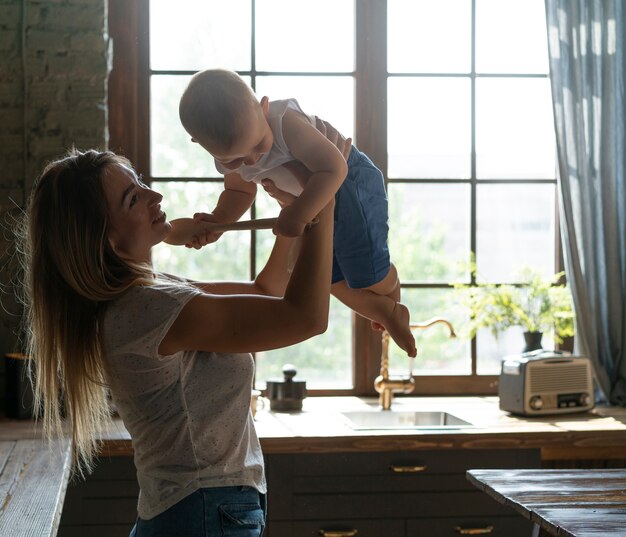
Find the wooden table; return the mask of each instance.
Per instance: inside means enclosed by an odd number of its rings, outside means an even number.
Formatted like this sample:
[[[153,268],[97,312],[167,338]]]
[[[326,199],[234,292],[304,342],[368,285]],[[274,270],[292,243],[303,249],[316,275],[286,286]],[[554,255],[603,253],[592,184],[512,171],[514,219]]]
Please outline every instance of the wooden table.
[[[584,470],[512,469],[514,470],[468,470],[467,479],[480,489],[499,502],[512,508],[534,523],[533,536],[581,537],[601,537],[626,536],[626,469]]]
[[[70,451],[68,442],[50,445],[42,440],[24,440],[0,441],[0,537],[52,537],[56,535],[60,519],[68,479]]]

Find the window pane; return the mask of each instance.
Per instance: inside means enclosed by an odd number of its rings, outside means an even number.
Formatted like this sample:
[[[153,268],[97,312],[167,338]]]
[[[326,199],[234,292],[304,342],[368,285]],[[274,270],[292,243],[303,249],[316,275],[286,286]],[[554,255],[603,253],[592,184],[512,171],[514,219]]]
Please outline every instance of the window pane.
[[[388,72],[414,72],[437,73],[443,72],[462,73],[469,72],[471,67],[471,0],[388,0]]]
[[[476,0],[476,68],[478,73],[548,73],[548,58],[547,35],[544,0]]]
[[[327,332],[308,341],[286,348],[257,354],[257,363],[256,386],[262,390],[265,386],[265,381],[272,378],[282,378],[282,366],[286,363],[292,363],[297,366],[299,379],[307,380],[307,388],[347,389],[352,387],[352,319],[351,310],[331,297],[331,307]],[[256,266],[259,271],[264,265],[274,243],[275,236],[269,230],[256,232]],[[259,187],[256,202],[256,218],[276,217],[281,210],[276,202]]]
[[[183,91],[189,80],[189,76],[152,76],[151,82],[151,174],[155,177],[202,177],[207,176],[218,177],[213,162],[213,158],[197,144],[191,142],[190,137],[181,125],[178,114],[178,104]]]
[[[150,61],[152,70],[195,70],[218,67],[227,67],[234,70],[250,70],[251,33],[251,0],[178,0],[174,2],[170,0],[150,0]],[[236,38],[233,38],[233,26],[236,26]]]
[[[555,184],[498,185],[480,184],[477,188],[477,248],[476,259],[478,274],[481,281],[492,282],[514,282],[518,272],[524,266],[533,267],[546,276],[555,274]]]
[[[466,261],[470,246],[469,242],[470,210],[470,191],[468,185],[419,184],[392,183],[388,185],[389,209],[389,245],[392,260],[397,268],[402,282],[414,281],[425,282],[444,282],[466,278],[466,275],[460,271],[461,264]]]
[[[483,375],[496,375],[500,374],[502,359],[506,356],[521,353],[524,347],[523,329],[520,327],[512,327],[504,332],[496,339],[488,329],[482,329],[477,334],[477,373]]]
[[[418,329],[414,331],[417,347],[417,357],[413,366],[413,373],[417,375],[463,375],[471,373],[471,363],[469,342],[458,338],[450,338],[448,328],[440,323],[425,329]],[[442,317],[449,321],[457,331],[465,314],[452,297],[453,291],[442,289],[403,289],[401,301],[408,307],[411,313],[411,323],[422,323],[434,317]],[[410,366],[410,362],[406,354],[391,341],[390,346],[390,373],[406,375]]]
[[[213,159],[210,154],[197,144],[192,142],[189,135],[182,126],[179,119],[178,110],[179,101],[183,91],[189,81],[190,77],[181,75],[156,75],[151,77],[151,176],[156,177],[222,177],[215,168]],[[249,77],[244,78],[249,84]]]
[[[258,187],[255,202],[255,219],[277,217],[280,212],[280,207],[278,203],[266,193],[262,187]],[[273,246],[275,237],[272,232],[270,230],[257,232],[256,237],[256,266],[258,270],[263,266]]]
[[[296,6],[292,0],[256,0],[256,68],[261,71],[302,72],[322,71],[327,72],[352,72],[354,68],[354,45],[355,41],[354,26],[354,0],[299,0]],[[232,39],[228,40],[229,47]]]
[[[476,128],[477,178],[556,178],[556,155],[550,84],[548,79],[509,79],[479,79],[476,83]]]
[[[153,262],[156,270],[198,280],[250,280],[250,232],[242,231],[234,231],[223,234],[218,241],[199,250],[185,248],[184,246],[172,246],[162,243],[153,248]],[[191,217],[194,212],[212,210],[223,187],[223,183],[185,182],[153,182],[152,187],[163,195],[162,206],[169,220],[180,217]],[[243,219],[250,217],[244,214]]]
[[[556,150],[550,86],[550,81],[546,79],[510,79],[480,79],[476,81],[476,174],[479,179],[540,179],[556,177]]]
[[[354,129],[354,79],[350,77],[301,76],[297,77],[281,76],[258,76],[256,84],[256,95],[260,98],[267,95],[272,100],[295,98],[306,113],[310,115],[315,115],[329,122],[346,137],[352,137]]]
[[[256,353],[256,387],[260,389],[265,388],[265,381],[273,379],[283,380],[282,369],[283,365],[290,363],[295,365],[298,372],[296,379],[307,381],[307,389],[347,389],[352,387],[351,310],[332,297],[328,329],[325,333],[298,344],[273,351]]]
[[[468,178],[470,174],[470,78],[389,78],[388,87],[388,176],[392,178]]]

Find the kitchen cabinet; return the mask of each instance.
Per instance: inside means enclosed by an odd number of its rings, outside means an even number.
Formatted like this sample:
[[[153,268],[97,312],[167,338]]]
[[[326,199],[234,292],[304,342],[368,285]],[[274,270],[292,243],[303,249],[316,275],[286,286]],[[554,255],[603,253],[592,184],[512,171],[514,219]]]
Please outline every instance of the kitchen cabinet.
[[[137,516],[136,512],[139,489],[136,478],[136,471],[131,457],[104,457],[99,460],[93,473],[84,480],[77,479],[69,482],[57,537],[128,537]]]
[[[297,537],[330,535],[334,537],[356,535],[360,537],[415,537],[425,535],[436,537],[478,534],[507,537],[528,536],[533,528],[530,523],[475,489],[465,478],[465,470],[473,468],[540,468],[540,449],[472,450],[452,450],[266,455],[266,463],[269,493],[267,537]]]

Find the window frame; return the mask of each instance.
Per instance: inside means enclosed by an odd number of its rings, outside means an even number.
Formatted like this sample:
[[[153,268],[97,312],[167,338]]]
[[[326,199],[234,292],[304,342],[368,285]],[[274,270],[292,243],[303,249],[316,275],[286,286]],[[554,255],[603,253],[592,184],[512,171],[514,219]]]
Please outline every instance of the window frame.
[[[109,34],[113,41],[113,59],[109,82],[109,148],[128,157],[149,184],[154,180],[164,180],[150,176],[150,75],[155,74],[194,74],[188,71],[150,71],[149,0],[109,0]],[[475,0],[472,0],[472,66],[470,75],[472,96],[471,115],[472,140],[471,145],[471,178],[461,180],[387,179],[387,80],[392,77],[413,75],[409,73],[387,73],[387,0],[355,0],[355,70],[351,73],[332,73],[353,76],[355,81],[355,139],[360,147],[382,171],[387,185],[398,182],[469,183],[471,191],[471,251],[476,250],[476,187],[481,181],[476,178],[475,129],[475,84],[478,76],[475,71]],[[309,390],[309,395],[346,395],[375,396],[374,379],[380,374],[381,335],[370,328],[370,321],[352,313],[352,360],[353,388],[347,389]],[[471,340],[471,373],[467,375],[444,375],[430,376],[414,375],[415,385],[414,395],[493,395],[497,393],[498,375],[477,375],[476,340]],[[558,200],[555,209],[557,272],[563,269],[563,257],[559,237]],[[410,283],[403,283],[403,288],[423,289],[450,288],[451,284]],[[490,184],[503,183],[556,183],[556,179],[494,181],[484,180]],[[255,241],[251,240],[250,267],[255,272]],[[220,180],[219,178],[168,178],[167,181]],[[251,70],[239,74],[253,76],[278,73],[257,72],[253,62]],[[369,106],[370,103],[384,103],[379,106]]]

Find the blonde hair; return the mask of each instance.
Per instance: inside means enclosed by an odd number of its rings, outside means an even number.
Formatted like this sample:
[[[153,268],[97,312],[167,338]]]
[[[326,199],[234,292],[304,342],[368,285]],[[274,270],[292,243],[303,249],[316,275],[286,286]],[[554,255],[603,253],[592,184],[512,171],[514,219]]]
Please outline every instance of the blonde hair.
[[[132,286],[149,281],[151,268],[123,260],[114,252],[108,240],[108,210],[102,179],[111,165],[131,166],[126,159],[111,152],[71,150],[66,156],[47,165],[35,184],[19,235],[24,272],[25,328],[35,394],[35,407],[42,415],[44,432],[49,439],[62,435],[66,416],[71,430],[74,469],[82,475],[92,470],[100,439],[110,416],[106,385],[106,366],[100,332],[102,316],[108,302]]]
[[[220,69],[209,69],[197,73],[193,76],[180,99],[179,108],[179,117],[184,128],[194,138],[207,141],[220,150],[228,151],[240,135],[253,104],[258,104],[256,97],[244,80],[236,72]]]

